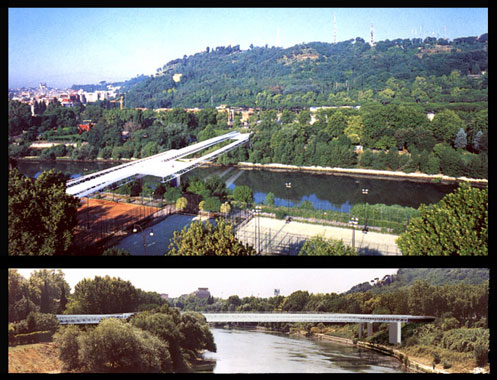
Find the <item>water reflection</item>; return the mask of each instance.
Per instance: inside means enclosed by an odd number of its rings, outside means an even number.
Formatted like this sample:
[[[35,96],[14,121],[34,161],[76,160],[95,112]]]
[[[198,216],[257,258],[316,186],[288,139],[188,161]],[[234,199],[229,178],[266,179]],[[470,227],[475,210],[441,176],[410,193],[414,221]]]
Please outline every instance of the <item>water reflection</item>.
[[[395,359],[372,351],[334,343],[287,336],[279,334],[254,331],[231,330],[212,328],[212,332],[217,346],[217,353],[208,352],[204,354],[205,358],[216,360],[214,373],[321,373],[329,372],[342,373],[360,372],[373,373],[405,372],[401,364]]]
[[[279,172],[256,170],[242,170],[231,167],[210,167],[206,168],[198,168],[182,176],[182,183],[187,177],[198,176],[205,178],[214,175],[220,176],[226,183],[229,188],[233,189],[237,186],[246,185],[253,189],[255,201],[259,203],[264,203],[266,195],[271,191],[275,196],[275,204],[279,206],[298,206],[304,201],[311,201],[315,209],[331,210],[349,212],[353,205],[366,201],[371,204],[381,203],[388,205],[396,204],[416,208],[421,204],[430,204],[438,202],[444,195],[453,191],[458,185],[452,184],[425,183],[404,180],[355,177],[336,175],[290,172]],[[54,168],[74,177],[105,169],[117,165],[110,162],[77,162],[65,161],[45,162],[18,161],[18,167],[20,172],[30,177],[35,177],[44,170]],[[159,179],[154,177],[148,177],[144,179],[154,187],[158,184]],[[368,194],[365,198],[361,191],[364,187],[368,189]],[[284,187],[287,182],[292,182],[291,188]]]
[[[196,218],[193,216],[176,214],[167,217],[166,219],[152,226],[143,229],[143,234],[140,230],[136,233],[131,234],[119,241],[116,247],[127,251],[133,255],[140,256],[164,255],[168,250],[170,239],[173,237],[174,231],[180,231],[191,223]],[[149,233],[153,231],[153,237]]]

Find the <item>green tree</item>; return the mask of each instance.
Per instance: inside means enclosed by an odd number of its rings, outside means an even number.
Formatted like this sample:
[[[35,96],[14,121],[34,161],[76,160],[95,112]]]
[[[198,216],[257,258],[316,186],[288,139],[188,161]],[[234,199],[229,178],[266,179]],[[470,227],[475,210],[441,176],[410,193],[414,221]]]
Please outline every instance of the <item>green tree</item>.
[[[221,204],[220,200],[216,197],[209,197],[205,199],[202,209],[204,211],[212,212],[216,212],[220,211]]]
[[[443,174],[455,177],[458,177],[464,175],[463,161],[459,152],[454,149],[446,144],[438,144],[434,147],[433,151],[436,157],[439,158],[440,164],[440,169]]]
[[[230,213],[231,209],[231,206],[227,201],[220,206],[220,212],[222,212],[226,216]]]
[[[215,343],[204,316],[198,313],[192,312],[179,313],[178,309],[164,305],[159,308],[151,312],[144,312],[132,317],[130,321],[132,325],[150,333],[167,343],[170,359],[172,363],[172,370],[175,372],[182,372],[189,371],[189,367],[188,362],[197,357],[202,350],[216,351],[216,347]]]
[[[243,185],[241,186],[236,186],[234,190],[233,194],[235,201],[243,203],[247,205],[247,206],[253,203],[253,193],[252,189],[248,186]]]
[[[70,314],[107,314],[129,312],[134,311],[137,305],[138,299],[137,289],[128,281],[117,278],[95,276],[94,279],[84,279],[77,283],[75,287],[69,303],[66,308]]]
[[[204,223],[197,221],[184,228],[181,232],[175,231],[172,239],[169,245],[169,254],[175,256],[249,256],[255,254],[254,248],[245,245],[238,241],[234,234],[232,225],[224,221],[224,219],[217,219],[215,227],[208,221]]]
[[[88,372],[131,372],[135,373],[154,372],[171,372],[172,364],[167,344],[157,337],[130,324],[119,320],[110,318],[102,321],[96,328],[81,336],[77,340],[79,344],[78,358]]]
[[[274,193],[270,192],[268,192],[265,198],[265,204],[269,206],[274,206],[275,201],[275,197]]]
[[[357,256],[357,251],[351,247],[344,244],[342,240],[327,239],[322,236],[317,235],[309,239],[307,239],[299,252],[298,256]]]
[[[282,305],[282,310],[287,311],[304,311],[307,303],[311,297],[307,291],[303,291],[299,290],[294,292],[287,297],[285,299]]]
[[[70,248],[73,241],[73,231],[77,223],[77,211],[80,200],[66,193],[65,177],[59,172],[52,170],[42,173],[34,182],[20,173],[15,168],[9,172],[8,195],[8,249],[9,255],[31,255],[35,256],[62,255],[70,253]]]
[[[9,136],[17,136],[25,130],[31,127],[32,119],[30,105],[13,100],[8,103],[8,123]]]
[[[179,325],[181,318],[179,311],[176,309],[171,309],[168,305],[164,305],[154,312],[143,312],[133,316],[129,322],[134,326],[150,333],[167,343],[169,352],[167,356],[170,358],[172,371],[184,371],[189,367],[180,345],[183,337],[179,329]]]
[[[216,352],[216,347],[213,336],[209,328],[205,318],[202,314],[194,312],[186,312],[181,315],[181,321],[178,327],[182,337],[180,344],[181,344],[182,348],[196,352],[205,349],[212,352]]]
[[[364,125],[362,121],[362,117],[359,115],[353,115],[348,118],[347,122],[347,126],[344,131],[344,132],[353,144],[359,144],[361,141],[361,136],[363,135]]]
[[[337,137],[344,133],[344,131],[347,127],[347,120],[343,113],[339,111],[337,111],[333,113],[333,115],[328,119],[327,128],[328,132],[331,137]]]
[[[464,122],[453,110],[443,110],[436,114],[432,121],[428,125],[428,129],[436,139],[440,142],[444,142],[449,144],[453,143],[457,133],[462,127],[464,130],[465,126]]]
[[[176,209],[180,211],[184,210],[186,207],[188,203],[187,199],[183,197],[181,197],[176,200]]]
[[[440,201],[432,206],[420,206],[421,216],[411,219],[406,231],[397,238],[397,243],[404,255],[439,256],[477,256],[488,255],[488,189],[471,188],[468,184],[462,184],[452,193],[448,194]]]
[[[82,364],[79,358],[79,345],[77,339],[82,334],[82,330],[76,325],[70,325],[66,326],[62,326],[59,330],[54,336],[54,341],[57,345],[59,352],[59,357],[63,364],[64,370],[72,370],[79,369],[82,365]]]

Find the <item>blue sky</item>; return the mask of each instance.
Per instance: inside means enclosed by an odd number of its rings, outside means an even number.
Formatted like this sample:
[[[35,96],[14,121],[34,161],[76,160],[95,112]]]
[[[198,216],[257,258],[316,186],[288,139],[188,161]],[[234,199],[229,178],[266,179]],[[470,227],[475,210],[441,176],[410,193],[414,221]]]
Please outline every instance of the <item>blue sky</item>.
[[[208,47],[239,45],[242,50],[248,49],[250,44],[289,47],[298,43],[318,41],[333,42],[333,15],[336,19],[338,42],[359,36],[369,42],[370,26],[374,25],[376,41],[388,39],[424,37],[429,36],[453,38],[480,35],[488,32],[488,8],[204,8],[9,8],[8,31],[9,89],[24,86],[38,86],[40,82],[46,82],[49,87],[69,87],[73,84],[84,84],[126,80],[141,74],[150,75],[170,60],[197,53]]]
[[[227,268],[219,269],[182,268],[170,269],[154,269],[150,268],[132,269],[96,268],[68,269],[61,268],[65,275],[65,279],[74,291],[74,286],[84,278],[92,279],[96,276],[103,277],[107,275],[129,281],[136,287],[146,291],[153,291],[167,294],[171,297],[178,297],[183,294],[188,294],[200,287],[208,287],[213,296],[225,299],[231,295],[265,297],[272,297],[275,289],[280,289],[281,295],[286,296],[298,290],[306,290],[310,293],[339,293],[349,290],[352,286],[378,278],[382,279],[386,274],[396,274],[399,268],[378,269],[374,268],[319,269],[315,268],[295,269],[270,268],[252,269]],[[34,269],[17,269],[24,278],[29,278]]]

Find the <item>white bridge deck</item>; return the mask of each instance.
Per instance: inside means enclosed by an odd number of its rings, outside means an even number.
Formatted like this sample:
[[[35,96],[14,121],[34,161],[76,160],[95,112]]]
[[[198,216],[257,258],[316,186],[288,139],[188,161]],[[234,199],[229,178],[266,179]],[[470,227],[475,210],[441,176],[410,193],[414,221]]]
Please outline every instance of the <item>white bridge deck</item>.
[[[264,322],[318,322],[341,323],[394,323],[398,322],[402,323],[423,322],[432,322],[436,317],[426,316],[398,315],[366,314],[348,314],[326,313],[202,313],[205,317],[208,323]],[[109,318],[127,319],[135,313],[124,313],[122,314],[98,314],[76,315],[55,315],[61,324],[98,324],[102,319]]]
[[[403,315],[358,314],[317,313],[202,313],[206,318],[207,322],[211,323],[246,322],[318,322],[341,323],[364,323],[371,322],[383,323],[404,322],[427,322],[433,320],[434,317]]]
[[[200,142],[178,150],[171,150],[152,156],[137,160],[67,181],[66,192],[80,198],[90,195],[107,187],[115,183],[134,176],[141,176],[150,175],[162,178],[163,181],[167,182],[197,167],[202,163],[213,159],[247,142],[249,138],[250,134],[244,134],[234,131],[229,133]],[[179,161],[177,160],[217,144],[230,140],[234,140],[233,142],[215,151],[196,159],[185,161]]]
[[[359,338],[363,337],[363,330],[365,325],[367,328],[367,335],[370,336],[373,332],[373,323],[389,323],[389,343],[394,344],[401,344],[401,323],[410,323],[431,322],[435,320],[434,316],[395,315],[373,314],[348,314],[326,313],[267,313],[201,313],[205,316],[207,323],[229,323],[252,322],[307,322],[340,323],[359,323]],[[111,318],[127,319],[136,313],[124,313],[122,314],[77,315],[55,315],[60,324],[98,324],[102,319]]]

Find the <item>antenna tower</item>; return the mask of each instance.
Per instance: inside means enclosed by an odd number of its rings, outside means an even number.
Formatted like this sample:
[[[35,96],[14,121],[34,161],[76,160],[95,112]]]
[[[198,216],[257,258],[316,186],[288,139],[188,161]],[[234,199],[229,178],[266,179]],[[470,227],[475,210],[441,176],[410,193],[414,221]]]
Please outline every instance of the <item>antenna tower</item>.
[[[373,45],[374,45],[374,26],[375,25],[371,24],[370,40],[370,44]]]

